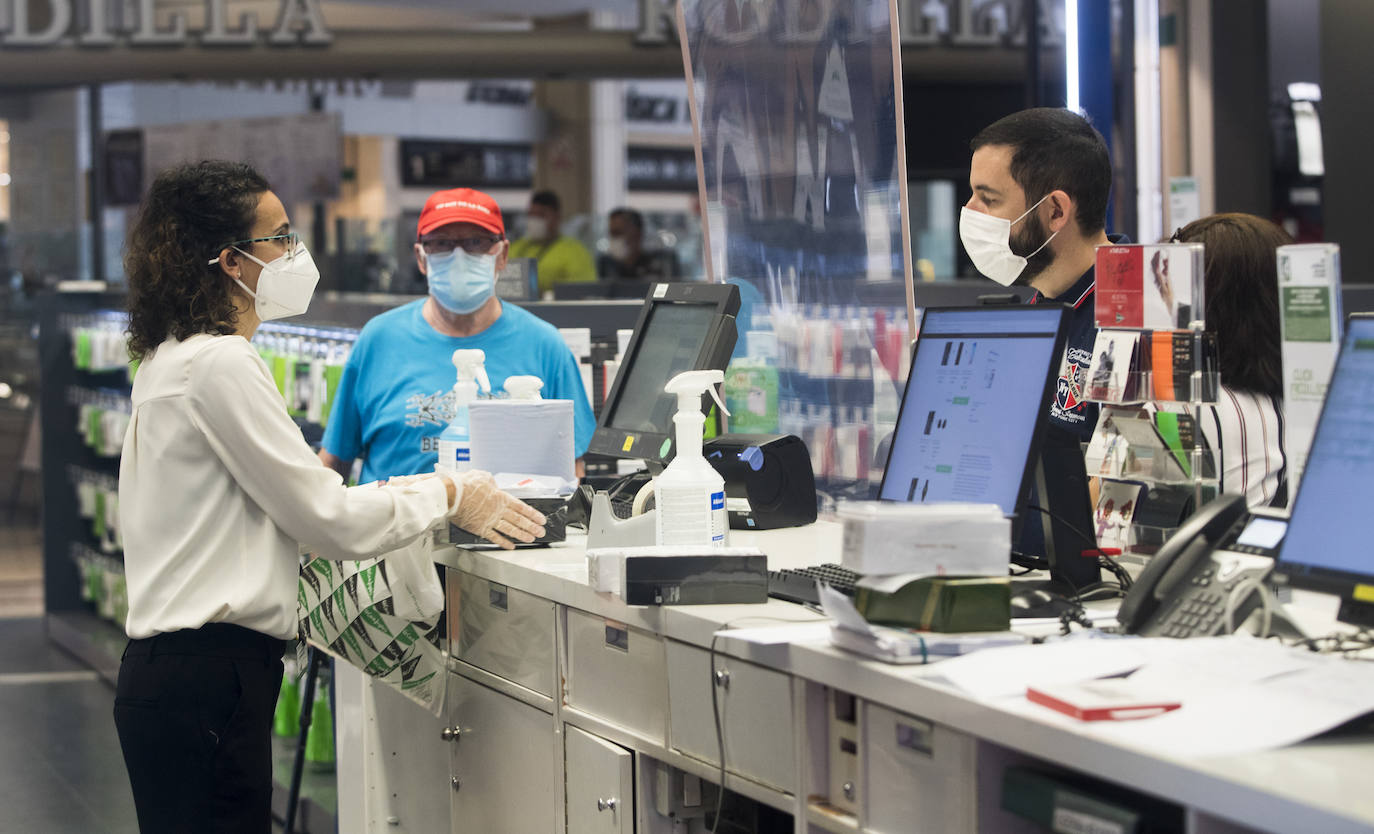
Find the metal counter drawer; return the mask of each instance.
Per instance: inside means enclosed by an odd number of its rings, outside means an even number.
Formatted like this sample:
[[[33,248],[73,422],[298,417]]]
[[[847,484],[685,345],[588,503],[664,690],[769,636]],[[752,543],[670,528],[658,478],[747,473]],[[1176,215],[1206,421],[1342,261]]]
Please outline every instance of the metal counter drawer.
[[[670,640],[667,644],[672,736],[671,746],[685,754],[719,766],[718,748],[711,693],[714,687],[723,728],[726,769],[754,781],[790,793],[796,790],[793,713],[790,676],[718,653],[712,669],[708,651]]]
[[[568,669],[567,703],[570,707],[595,715],[659,744],[667,744],[668,690],[663,639],[657,635],[628,627],[620,623],[573,609],[567,609]]]
[[[971,831],[976,830],[976,739],[963,733],[868,702],[863,712],[863,736],[860,743],[867,783],[862,791],[866,806],[865,829],[876,834],[900,834],[930,832]]]
[[[449,569],[447,583],[450,650],[454,657],[549,697],[554,697],[555,660],[554,603],[507,586],[460,571]]]

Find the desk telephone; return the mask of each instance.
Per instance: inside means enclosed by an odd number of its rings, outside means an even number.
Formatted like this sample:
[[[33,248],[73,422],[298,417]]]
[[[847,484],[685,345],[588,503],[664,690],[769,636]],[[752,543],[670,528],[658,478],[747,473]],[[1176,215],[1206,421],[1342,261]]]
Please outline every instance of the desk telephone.
[[[1222,495],[1202,508],[1174,533],[1141,573],[1128,592],[1117,617],[1123,631],[1148,636],[1186,637],[1219,635],[1238,627],[1259,604],[1258,594],[1267,592],[1261,583],[1271,570],[1286,523],[1281,519],[1249,515],[1243,495]]]

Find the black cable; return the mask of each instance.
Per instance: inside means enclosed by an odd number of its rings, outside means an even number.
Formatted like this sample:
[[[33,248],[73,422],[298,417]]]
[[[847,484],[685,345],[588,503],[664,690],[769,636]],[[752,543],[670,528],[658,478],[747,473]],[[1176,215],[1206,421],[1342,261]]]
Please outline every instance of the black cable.
[[[1129,589],[1133,583],[1129,573],[1118,561],[1105,554],[1099,555],[1099,564],[1104,568],[1108,570],[1116,576],[1123,590]]]
[[[730,621],[714,631],[709,650],[708,669],[710,676],[713,715],[719,756],[719,771],[720,775],[715,815],[709,834],[716,834],[723,809],[723,799],[725,791],[726,769],[723,726],[720,716],[718,691],[720,687],[716,680],[715,660],[717,651],[717,641],[722,633],[745,621],[760,621],[782,623],[804,623],[821,621],[825,617],[812,619],[798,619],[753,615]]]
[[[1096,549],[1097,545],[1096,537],[1092,535],[1087,534],[1082,530],[1059,515],[1046,508],[1036,505],[1029,504],[1024,508],[1040,512],[1063,525],[1071,531],[1075,533],[1085,542],[1091,543],[1092,549]]]
[[[716,645],[719,635],[719,630],[713,633],[710,649],[708,666],[711,673],[711,698],[716,737],[718,745],[720,778],[718,785],[716,806],[710,834],[716,834],[723,809],[723,799],[725,791],[726,768],[724,743],[723,726],[720,716],[718,691],[720,687],[715,678],[716,672],[715,667]]]

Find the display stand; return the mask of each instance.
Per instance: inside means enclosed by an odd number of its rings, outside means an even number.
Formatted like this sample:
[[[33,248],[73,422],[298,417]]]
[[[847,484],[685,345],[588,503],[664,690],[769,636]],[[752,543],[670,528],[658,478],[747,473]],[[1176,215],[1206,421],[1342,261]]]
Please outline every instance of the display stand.
[[[1217,495],[1220,458],[1207,444],[1202,432],[1203,407],[1215,404],[1219,390],[1215,339],[1205,331],[1201,244],[1147,246],[1102,246],[1098,251],[1097,320],[1100,328],[1084,391],[1087,400],[1101,404],[1096,430],[1084,453],[1086,473],[1099,480],[1093,519],[1099,547],[1126,555],[1151,556],[1192,511]],[[1154,280],[1146,280],[1141,265],[1153,262]],[[1167,268],[1173,263],[1172,287]]]

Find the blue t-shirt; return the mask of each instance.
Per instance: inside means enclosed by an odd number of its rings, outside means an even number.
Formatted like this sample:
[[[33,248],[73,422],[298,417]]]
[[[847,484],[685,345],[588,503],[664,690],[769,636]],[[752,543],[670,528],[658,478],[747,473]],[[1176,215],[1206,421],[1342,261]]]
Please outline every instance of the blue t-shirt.
[[[452,392],[456,374],[451,358],[455,349],[482,349],[485,353],[485,367],[495,396],[504,396],[504,380],[513,375],[534,375],[545,381],[540,395],[546,399],[568,399],[574,402],[574,445],[577,456],[584,455],[596,425],[576,361],[555,327],[514,304],[503,304],[501,316],[486,330],[467,339],[440,334],[422,317],[423,298],[378,315],[365,325],[345,366],[323,440],[323,449],[345,461],[363,457],[362,482],[403,475],[432,472],[438,459],[438,437],[454,415]]]

